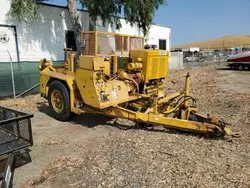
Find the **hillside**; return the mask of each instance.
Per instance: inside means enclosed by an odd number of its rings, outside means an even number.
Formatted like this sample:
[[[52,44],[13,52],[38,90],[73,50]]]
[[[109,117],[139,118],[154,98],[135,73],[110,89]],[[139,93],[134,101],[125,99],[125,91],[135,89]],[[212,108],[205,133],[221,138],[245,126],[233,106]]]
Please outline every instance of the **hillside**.
[[[198,47],[202,49],[221,49],[225,48],[242,47],[250,47],[250,35],[231,35],[222,37],[212,40],[207,40],[201,41],[175,46],[172,48],[183,48],[194,47]]]

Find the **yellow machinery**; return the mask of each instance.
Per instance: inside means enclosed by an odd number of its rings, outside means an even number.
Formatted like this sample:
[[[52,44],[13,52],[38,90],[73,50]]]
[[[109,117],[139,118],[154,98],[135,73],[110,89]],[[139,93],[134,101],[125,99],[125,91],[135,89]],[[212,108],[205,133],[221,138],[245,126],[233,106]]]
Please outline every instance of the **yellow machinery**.
[[[231,131],[225,127],[225,123],[219,117],[206,117],[198,114],[194,99],[189,95],[189,85],[190,79],[188,74],[186,77],[186,82],[184,90],[176,93],[167,93],[165,89],[165,79],[168,73],[168,51],[162,50],[143,50],[144,38],[140,37],[111,33],[95,31],[81,32],[84,46],[81,54],[77,60],[71,49],[65,49],[65,59],[64,66],[59,67],[53,66],[47,59],[42,60],[39,67],[40,71],[40,91],[42,96],[48,99],[52,114],[59,120],[65,121],[69,119],[72,113],[78,114],[87,113],[98,113],[110,116],[129,119],[142,124],[150,124],[163,126],[167,128],[171,128],[201,133],[209,133],[222,136],[231,134]]]

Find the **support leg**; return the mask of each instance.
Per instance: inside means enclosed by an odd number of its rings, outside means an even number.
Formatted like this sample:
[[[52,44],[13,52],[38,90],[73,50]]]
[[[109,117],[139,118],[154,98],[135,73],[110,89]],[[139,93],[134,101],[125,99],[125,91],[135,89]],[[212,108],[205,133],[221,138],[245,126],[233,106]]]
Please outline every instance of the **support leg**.
[[[3,177],[2,181],[1,188],[10,188],[12,187],[12,183],[14,171],[14,167],[15,161],[16,159],[14,154],[12,152],[8,157],[4,173],[3,172]]]

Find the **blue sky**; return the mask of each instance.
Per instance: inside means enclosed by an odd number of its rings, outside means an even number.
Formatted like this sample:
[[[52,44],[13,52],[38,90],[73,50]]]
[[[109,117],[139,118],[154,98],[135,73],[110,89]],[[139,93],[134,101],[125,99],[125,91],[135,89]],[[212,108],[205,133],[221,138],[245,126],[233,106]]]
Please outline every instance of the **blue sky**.
[[[183,0],[167,0],[167,5],[161,6],[156,12],[154,18],[154,23],[171,27],[171,34],[172,46],[185,43],[217,38],[226,35],[250,35],[250,0]],[[66,0],[53,0],[49,3],[60,5],[66,5]]]

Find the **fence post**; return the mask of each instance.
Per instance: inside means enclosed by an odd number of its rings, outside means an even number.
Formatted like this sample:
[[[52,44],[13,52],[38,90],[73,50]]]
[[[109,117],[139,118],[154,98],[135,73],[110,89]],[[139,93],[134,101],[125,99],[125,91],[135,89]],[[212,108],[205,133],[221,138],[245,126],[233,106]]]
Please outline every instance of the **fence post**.
[[[10,60],[11,74],[12,80],[13,94],[14,98],[16,98],[15,85],[14,76],[13,72],[13,68],[12,59],[8,49],[7,48],[8,55],[9,53]]]
[[[178,71],[179,73],[180,65],[180,52],[176,52],[178,53]]]

